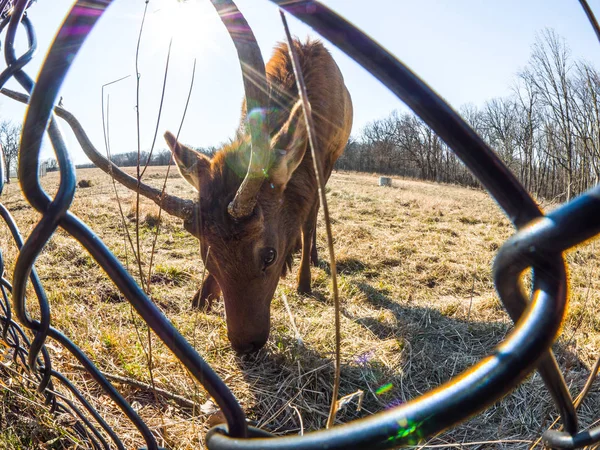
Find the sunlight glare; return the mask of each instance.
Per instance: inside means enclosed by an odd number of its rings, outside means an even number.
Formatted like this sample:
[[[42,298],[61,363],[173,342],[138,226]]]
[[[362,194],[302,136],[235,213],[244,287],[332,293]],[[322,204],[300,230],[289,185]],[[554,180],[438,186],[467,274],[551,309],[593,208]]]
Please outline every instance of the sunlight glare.
[[[147,19],[147,27],[144,33],[146,38],[158,47],[168,45],[169,41],[173,39],[172,52],[182,57],[196,57],[204,53],[208,50],[215,50],[218,46],[214,31],[223,26],[210,3],[198,0],[155,0],[149,4]]]

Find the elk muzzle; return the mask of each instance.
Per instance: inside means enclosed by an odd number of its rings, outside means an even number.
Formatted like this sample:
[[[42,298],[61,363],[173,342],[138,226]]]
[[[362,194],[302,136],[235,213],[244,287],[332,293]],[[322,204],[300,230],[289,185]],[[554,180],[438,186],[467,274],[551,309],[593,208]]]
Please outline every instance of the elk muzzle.
[[[234,350],[239,354],[246,354],[258,351],[264,346],[268,339],[270,330],[270,306],[272,298],[276,286],[275,282],[275,286],[266,297],[264,291],[255,295],[251,294],[253,290],[250,286],[246,293],[230,296],[226,290],[223,289],[228,337]]]

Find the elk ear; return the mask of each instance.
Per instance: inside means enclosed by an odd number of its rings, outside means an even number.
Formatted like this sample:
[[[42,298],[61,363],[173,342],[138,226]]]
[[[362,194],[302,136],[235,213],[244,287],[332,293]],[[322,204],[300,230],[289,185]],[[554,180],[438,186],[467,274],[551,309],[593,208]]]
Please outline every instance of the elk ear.
[[[302,104],[299,100],[293,108],[288,119],[276,135],[271,140],[271,150],[274,156],[275,161],[269,172],[269,177],[272,183],[279,186],[285,186],[298,166],[301,162],[308,147],[308,141]]]
[[[167,131],[164,136],[180,172],[186,181],[198,190],[200,185],[200,179],[209,171],[211,161],[207,156],[193,149],[178,142],[176,138],[171,132]]]

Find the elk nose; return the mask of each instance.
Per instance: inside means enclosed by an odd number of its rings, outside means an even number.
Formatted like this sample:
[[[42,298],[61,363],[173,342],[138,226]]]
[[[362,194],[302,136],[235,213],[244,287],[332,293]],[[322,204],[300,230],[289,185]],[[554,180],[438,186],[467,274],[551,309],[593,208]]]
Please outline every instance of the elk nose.
[[[240,345],[232,343],[232,348],[240,355],[248,354],[256,352],[264,346],[265,342],[263,341],[256,341]]]

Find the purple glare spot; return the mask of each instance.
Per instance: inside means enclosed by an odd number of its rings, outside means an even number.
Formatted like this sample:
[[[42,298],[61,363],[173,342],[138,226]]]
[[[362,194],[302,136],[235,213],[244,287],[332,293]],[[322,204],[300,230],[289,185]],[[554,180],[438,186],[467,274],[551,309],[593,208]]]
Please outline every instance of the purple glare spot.
[[[395,399],[392,401],[387,405],[386,404],[386,409],[390,409],[398,406],[402,404],[404,402],[400,399]]]
[[[364,365],[374,356],[374,352],[375,351],[371,350],[361,354],[357,357],[355,361],[359,364]]]

